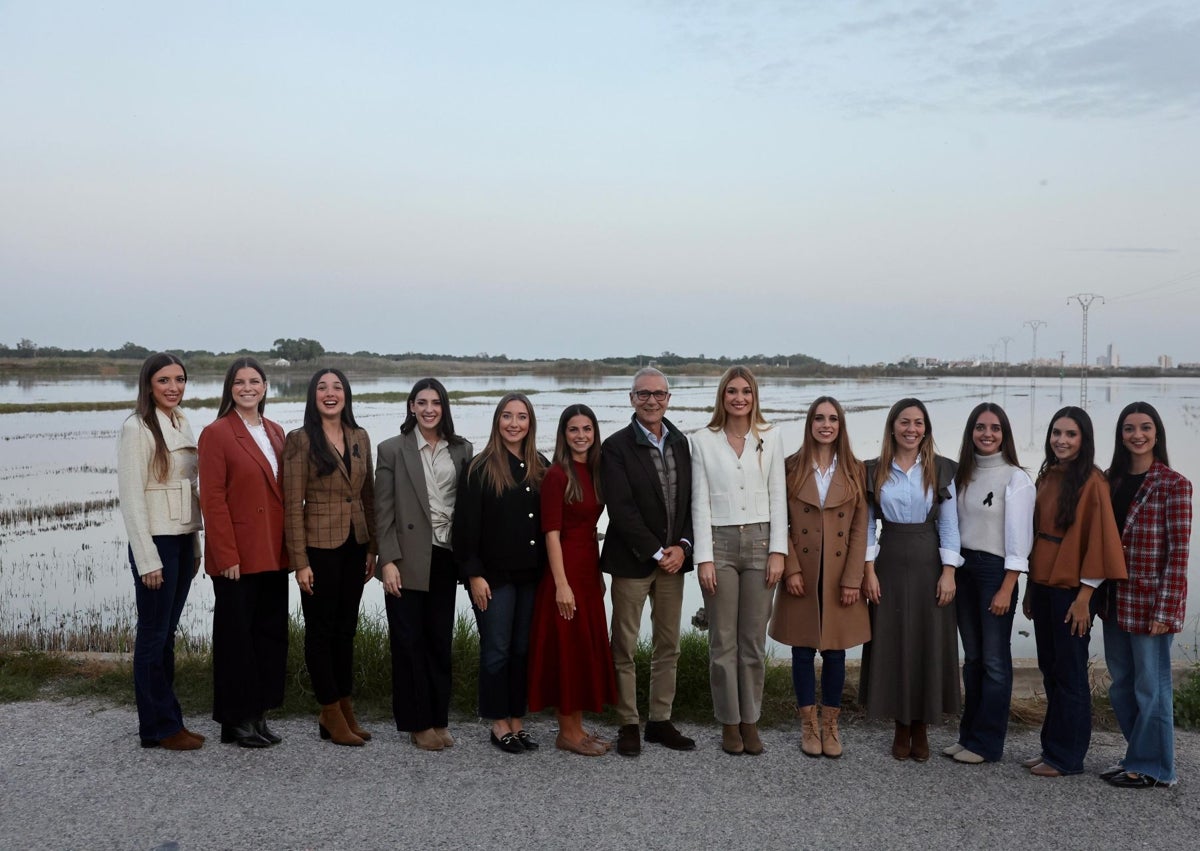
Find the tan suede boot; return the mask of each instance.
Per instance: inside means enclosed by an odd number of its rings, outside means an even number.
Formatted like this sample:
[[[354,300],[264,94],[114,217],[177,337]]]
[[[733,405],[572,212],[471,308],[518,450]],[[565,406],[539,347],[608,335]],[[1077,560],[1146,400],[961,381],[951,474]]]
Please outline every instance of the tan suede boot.
[[[739,727],[745,755],[761,755],[765,749],[764,745],[760,737],[755,723],[741,723]]]
[[[319,731],[322,739],[331,740],[336,744],[351,746],[361,746],[365,744],[364,740],[351,731],[343,714],[339,703],[335,702],[330,704],[322,705],[319,717]]]
[[[722,750],[727,753],[733,755],[739,755],[744,753],[744,747],[739,724],[723,724],[722,727],[723,732],[722,737]]]
[[[352,733],[365,741],[370,741],[373,736],[359,725],[355,717],[352,702],[350,697],[344,697],[339,700],[339,706],[349,728]]]
[[[818,726],[817,709],[815,705],[797,707],[797,713],[801,720],[801,729],[802,737],[801,742],[802,752],[806,755],[812,757],[820,757],[822,753],[822,743],[821,736]]]
[[[824,756],[831,758],[839,758],[842,754],[843,750],[840,740],[838,721],[840,714],[840,708],[826,706],[822,706],[820,714],[821,718],[821,743]]]

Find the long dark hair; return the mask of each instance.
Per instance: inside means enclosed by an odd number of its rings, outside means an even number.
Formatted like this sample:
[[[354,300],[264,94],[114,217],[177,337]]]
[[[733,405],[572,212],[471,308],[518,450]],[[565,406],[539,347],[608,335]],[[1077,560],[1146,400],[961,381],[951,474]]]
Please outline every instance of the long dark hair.
[[[406,405],[406,418],[400,428],[400,433],[406,435],[411,433],[417,426],[417,416],[412,412],[412,407],[419,393],[425,390],[432,389],[437,393],[442,411],[442,416],[437,428],[438,436],[454,446],[466,441],[455,433],[448,394],[443,384],[435,378],[429,377],[417,381],[410,392]]]
[[[257,406],[258,413],[261,419],[265,409],[267,379],[263,369],[256,358],[245,356],[237,359],[231,364],[226,373],[223,386],[222,395],[217,414],[218,419],[233,410],[235,406],[233,399],[233,385],[237,372],[245,368],[254,369],[260,376],[264,384],[264,393]]]
[[[564,500],[567,504],[581,502],[584,497],[581,484],[574,468],[571,448],[566,437],[566,429],[571,418],[582,415],[589,419],[593,428],[594,440],[587,452],[585,463],[591,476],[594,492],[597,502],[603,504],[599,472],[601,441],[597,418],[591,408],[583,404],[574,404],[564,409],[560,416],[556,434],[556,444],[553,457],[553,463],[561,467],[566,473],[567,483]]]
[[[536,417],[533,406],[526,395],[519,393],[507,393],[499,400],[494,413],[489,439],[485,447],[471,462],[468,472],[479,470],[482,481],[491,487],[497,498],[516,484],[509,466],[507,449],[500,431],[500,419],[505,408],[510,402],[517,401],[523,404],[529,416],[529,429],[522,443],[521,459],[525,464],[525,474],[523,480],[535,488],[539,486],[545,471],[545,461],[536,449]]]
[[[179,357],[167,352],[160,352],[151,355],[144,361],[139,371],[137,400],[135,414],[151,433],[154,440],[154,450],[148,470],[157,482],[165,482],[170,470],[170,454],[159,424],[152,390],[153,376],[166,366],[177,365],[183,368],[185,383],[187,379],[186,368]]]
[[[308,386],[303,425],[303,429],[308,439],[310,457],[320,477],[328,475],[337,469],[337,458],[329,447],[322,428],[322,419],[316,403],[317,387],[322,377],[332,373],[342,384],[345,402],[340,417],[342,425],[356,430],[357,424],[352,413],[352,393],[350,384],[344,373],[337,369],[331,367],[318,370],[311,378]]]
[[[956,489],[960,497],[966,490],[974,474],[976,466],[976,449],[973,439],[973,433],[979,417],[984,413],[991,413],[996,416],[1001,427],[1002,436],[999,451],[1006,463],[1010,466],[1020,468],[1016,447],[1010,422],[1002,407],[992,402],[982,402],[971,411],[965,425],[959,454],[958,467],[955,479]]]
[[[833,407],[838,418],[839,432],[833,448],[839,466],[845,471],[851,494],[856,501],[863,492],[864,474],[863,464],[854,456],[847,430],[844,408],[836,399],[830,396],[820,396],[811,403],[806,414],[803,437],[799,449],[785,460],[787,491],[790,496],[798,496],[804,483],[812,474],[813,460],[815,455],[814,440],[812,436],[812,423],[818,407],[827,403]]]
[[[1150,417],[1155,428],[1156,440],[1152,450],[1153,457],[1164,465],[1169,467],[1165,427],[1157,410],[1149,403],[1142,401],[1136,401],[1125,406],[1120,413],[1116,423],[1113,456],[1106,474],[1112,488],[1116,487],[1125,475],[1129,473],[1131,462],[1131,454],[1124,444],[1123,429],[1127,416],[1135,413],[1144,414]]]
[[[1080,450],[1077,456],[1064,467],[1055,520],[1056,528],[1067,529],[1075,520],[1080,491],[1092,473],[1098,469],[1094,464],[1095,448],[1093,424],[1089,415],[1082,408],[1075,406],[1066,406],[1054,414],[1047,429],[1044,450],[1045,456],[1037,476],[1039,485],[1049,471],[1060,464],[1052,449],[1051,442],[1054,425],[1058,420],[1065,418],[1073,420],[1079,428],[1081,440]]]
[[[876,501],[890,475],[890,470],[895,454],[894,425],[900,414],[908,408],[914,407],[920,410],[925,423],[925,434],[918,448],[918,455],[922,464],[922,479],[924,490],[928,493],[936,493],[937,487],[936,452],[931,421],[925,404],[918,399],[909,397],[897,401],[888,412],[879,458],[873,484]]]

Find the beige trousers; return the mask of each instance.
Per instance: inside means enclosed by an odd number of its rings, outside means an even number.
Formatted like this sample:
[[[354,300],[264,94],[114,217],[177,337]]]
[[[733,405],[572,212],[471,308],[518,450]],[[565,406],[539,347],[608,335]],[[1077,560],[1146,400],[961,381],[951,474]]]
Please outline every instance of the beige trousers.
[[[618,692],[617,712],[620,725],[639,723],[637,696],[635,656],[645,601],[649,598],[651,607],[652,649],[649,695],[649,721],[670,720],[676,685],[676,671],[679,654],[680,629],[684,584],[684,573],[670,574],[657,568],[650,576],[643,578],[612,578],[612,616],[611,641]]]

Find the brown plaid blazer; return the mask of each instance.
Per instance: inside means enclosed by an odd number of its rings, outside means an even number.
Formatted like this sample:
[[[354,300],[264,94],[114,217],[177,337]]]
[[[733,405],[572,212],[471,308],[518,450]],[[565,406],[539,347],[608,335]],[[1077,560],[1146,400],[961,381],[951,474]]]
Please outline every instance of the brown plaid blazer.
[[[290,432],[285,440],[282,478],[285,518],[285,540],[292,571],[309,566],[307,548],[335,549],[345,543],[353,529],[357,544],[367,543],[369,553],[376,553],[373,470],[369,437],[365,429],[347,429],[351,458],[350,469],[346,468],[340,453],[335,453],[339,465],[329,476],[319,476],[310,456],[308,435],[301,428]]]

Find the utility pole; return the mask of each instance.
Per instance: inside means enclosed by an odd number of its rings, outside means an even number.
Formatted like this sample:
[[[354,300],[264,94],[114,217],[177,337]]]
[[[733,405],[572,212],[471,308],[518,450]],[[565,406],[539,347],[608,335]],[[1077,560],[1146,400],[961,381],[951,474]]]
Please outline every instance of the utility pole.
[[[1031,360],[1031,378],[1036,376],[1037,342],[1037,338],[1038,328],[1047,325],[1045,321],[1038,319],[1026,320],[1022,325],[1029,326],[1032,330],[1033,336],[1033,340]]]
[[[1080,407],[1086,409],[1087,405],[1087,376],[1088,372],[1087,353],[1088,327],[1088,312],[1092,303],[1098,299],[1101,304],[1105,303],[1103,296],[1093,293],[1079,293],[1069,297],[1067,303],[1073,300],[1077,301],[1082,309],[1082,338],[1081,371]]]
[[[1008,356],[1007,351],[1009,343],[1015,339],[1009,336],[1003,336],[999,339],[1004,348],[1004,365],[1003,376],[1006,380],[1007,378]]]

